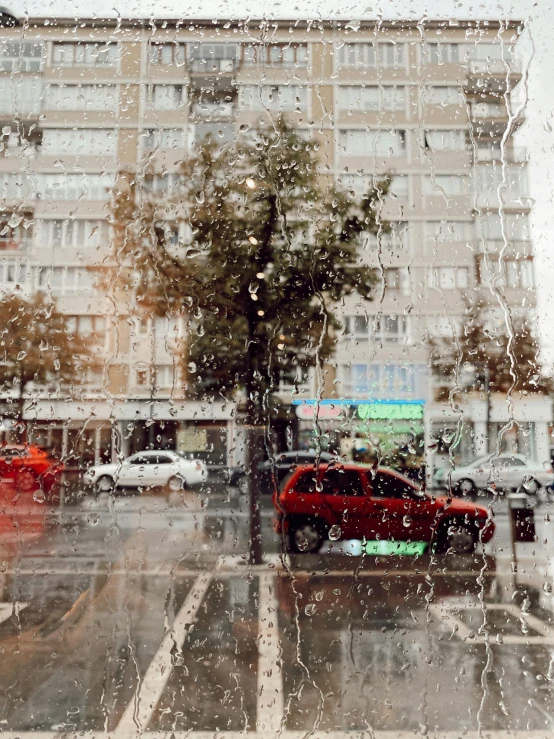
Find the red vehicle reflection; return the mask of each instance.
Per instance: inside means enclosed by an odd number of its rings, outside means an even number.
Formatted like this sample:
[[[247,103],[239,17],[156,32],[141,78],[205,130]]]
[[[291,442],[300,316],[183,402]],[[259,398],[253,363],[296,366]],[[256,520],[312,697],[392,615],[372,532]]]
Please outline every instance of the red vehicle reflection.
[[[327,538],[334,540],[349,539],[413,541],[434,543],[439,552],[471,553],[479,541],[488,542],[494,534],[494,527],[486,507],[461,500],[429,496],[408,478],[386,468],[378,468],[375,472],[368,466],[349,464],[307,466],[297,468],[283,485],[278,498],[274,495],[274,503],[279,513],[274,530],[286,535],[289,549],[294,552],[316,553]]]
[[[37,446],[24,444],[5,444],[0,447],[0,479],[9,480],[15,484],[17,490],[22,493],[33,493],[40,491],[48,501],[58,497],[60,480],[63,469],[62,463]]]
[[[36,500],[31,492],[23,493],[18,490],[14,481],[10,480],[0,480],[0,554],[5,563],[11,557],[21,556],[26,546],[37,541],[43,533],[45,526],[48,508]]]

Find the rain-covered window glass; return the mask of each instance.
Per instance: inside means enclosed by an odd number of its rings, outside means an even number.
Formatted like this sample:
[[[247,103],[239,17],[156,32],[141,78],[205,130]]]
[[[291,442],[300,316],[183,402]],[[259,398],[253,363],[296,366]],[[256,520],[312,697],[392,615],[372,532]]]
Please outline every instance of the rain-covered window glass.
[[[554,16],[548,3],[334,3],[149,3],[14,2],[0,10],[0,739],[239,739],[548,739],[554,733],[554,282],[553,249]]]

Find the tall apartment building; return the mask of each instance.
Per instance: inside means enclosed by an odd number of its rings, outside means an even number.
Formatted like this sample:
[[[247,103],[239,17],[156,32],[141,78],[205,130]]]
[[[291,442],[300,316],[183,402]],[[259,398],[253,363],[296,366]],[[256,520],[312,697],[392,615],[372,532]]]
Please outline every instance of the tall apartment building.
[[[212,448],[211,461],[223,463],[235,445],[233,404],[191,402],[176,388],[172,350],[183,337],[184,326],[162,320],[141,319],[117,308],[117,301],[95,287],[88,267],[110,258],[109,191],[119,170],[137,171],[151,191],[163,194],[176,187],[179,161],[209,132],[221,143],[232,142],[241,127],[255,125],[259,118],[284,113],[303,134],[319,143],[321,174],[360,195],[375,177],[391,172],[394,180],[382,214],[393,226],[378,250],[376,242],[366,249],[368,261],[383,270],[385,288],[371,304],[352,297],[341,308],[346,329],[335,358],[327,370],[327,397],[426,400],[426,434],[464,422],[462,452],[467,455],[484,451],[487,413],[484,398],[469,398],[461,410],[432,402],[425,336],[447,334],[463,317],[465,292],[486,284],[502,249],[507,266],[502,288],[514,317],[529,317],[535,306],[532,253],[529,235],[525,153],[514,147],[511,136],[523,118],[511,95],[523,76],[514,49],[520,27],[492,22],[360,23],[195,23],[169,21],[27,20],[14,27],[5,18],[0,33],[0,112],[3,149],[0,161],[1,232],[0,289],[43,290],[55,297],[78,331],[90,335],[105,358],[105,372],[91,377],[82,401],[41,400],[30,409],[40,441],[92,458],[109,457],[119,447],[126,452],[145,442],[145,433],[156,444],[173,439],[186,448]],[[514,400],[514,444],[542,460],[547,458],[551,405],[546,399]],[[369,415],[353,406],[320,414],[327,429],[351,430]],[[494,399],[490,411],[492,433],[510,417],[505,399]],[[304,378],[299,397],[314,397],[313,377]],[[299,410],[301,428],[311,428],[309,406]],[[413,428],[424,421],[400,415],[398,421]],[[292,388],[282,387],[283,402],[292,402]],[[372,417],[376,430],[391,419]]]

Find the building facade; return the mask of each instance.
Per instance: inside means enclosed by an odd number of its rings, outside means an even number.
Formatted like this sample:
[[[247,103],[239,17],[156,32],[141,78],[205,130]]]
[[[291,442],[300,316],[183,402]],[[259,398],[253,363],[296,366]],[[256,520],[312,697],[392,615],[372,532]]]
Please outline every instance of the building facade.
[[[3,146],[0,159],[0,290],[46,291],[71,318],[74,329],[94,340],[105,369],[89,376],[86,391],[79,401],[38,400],[27,410],[39,442],[57,446],[64,456],[93,460],[131,451],[145,443],[172,444],[204,454],[215,465],[234,461],[236,409],[231,403],[197,403],[184,397],[177,354],[187,328],[178,321],[140,318],[126,302],[96,286],[90,267],[112,259],[109,195],[119,171],[137,172],[152,193],[174,192],[180,160],[208,134],[225,144],[263,117],[285,114],[305,136],[319,143],[320,174],[359,195],[381,174],[394,176],[382,213],[392,231],[366,245],[365,257],[379,272],[382,282],[372,303],[351,297],[340,308],[345,329],[336,356],[325,371],[327,397],[426,403],[423,418],[384,415],[370,419],[376,434],[439,435],[460,427],[463,441],[456,452],[466,457],[485,451],[486,440],[513,416],[516,422],[508,442],[542,461],[549,456],[550,402],[515,398],[512,411],[503,399],[469,398],[463,409],[433,402],[427,343],[429,336],[448,336],[462,324],[467,292],[480,290],[489,295],[491,322],[501,314],[490,285],[501,256],[506,268],[494,288],[500,288],[514,319],[531,320],[535,305],[525,154],[514,146],[512,135],[523,120],[523,109],[516,101],[523,74],[516,50],[519,28],[516,23],[340,23],[213,23],[59,20],[30,19],[0,29],[0,113]],[[367,418],[352,406],[320,421],[344,440],[368,433]],[[282,402],[315,397],[314,378],[305,377],[297,388],[282,386]],[[313,421],[305,409],[298,413],[307,440]]]

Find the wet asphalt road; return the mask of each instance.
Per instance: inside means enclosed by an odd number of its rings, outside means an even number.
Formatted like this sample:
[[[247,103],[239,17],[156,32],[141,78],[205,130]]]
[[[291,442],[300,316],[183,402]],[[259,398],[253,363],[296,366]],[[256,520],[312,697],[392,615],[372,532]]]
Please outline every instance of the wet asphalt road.
[[[270,528],[270,500],[264,500],[263,522],[265,565],[254,570],[244,565],[247,537],[246,503],[228,491],[208,489],[169,497],[163,494],[82,500],[81,504],[46,514],[34,511],[37,525],[2,531],[0,566],[0,729],[4,732],[109,732],[117,736],[136,736],[137,732],[244,732],[261,736],[304,736],[308,732],[340,732],[333,736],[370,736],[377,731],[425,734],[518,731],[531,738],[551,736],[554,729],[554,625],[552,589],[552,506],[536,509],[537,542],[517,545],[518,565],[514,573],[506,511],[497,511],[497,535],[486,551],[465,557],[359,556],[359,543],[333,544],[316,556],[279,557],[279,543]]]

